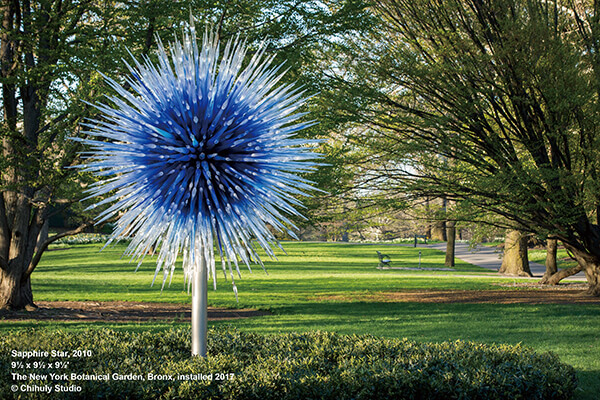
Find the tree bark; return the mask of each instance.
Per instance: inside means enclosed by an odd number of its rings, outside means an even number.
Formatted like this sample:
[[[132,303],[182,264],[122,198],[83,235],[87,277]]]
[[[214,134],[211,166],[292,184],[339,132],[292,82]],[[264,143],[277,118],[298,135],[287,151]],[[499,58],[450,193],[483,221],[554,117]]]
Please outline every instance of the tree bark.
[[[508,230],[506,236],[504,250],[504,255],[501,267],[498,273],[514,276],[532,276],[529,265],[527,250],[527,244],[528,240],[527,236],[516,230]]]
[[[596,297],[600,297],[600,262],[591,263],[593,262],[589,262],[585,265],[584,270],[589,286],[587,293]]]
[[[28,197],[33,191],[23,182],[28,176],[29,171],[21,156],[32,152],[32,142],[26,133],[32,133],[32,120],[23,118],[22,127],[17,125],[18,92],[30,99],[31,91],[22,89],[18,91],[14,83],[17,71],[23,61],[29,62],[31,58],[21,58],[19,50],[21,44],[17,33],[21,26],[25,29],[25,22],[21,21],[20,3],[11,1],[3,1],[1,6],[2,14],[2,27],[0,53],[1,74],[4,79],[2,86],[3,109],[2,128],[2,155],[3,167],[1,171],[0,181],[2,188],[0,195],[0,308],[20,309],[34,307],[30,280],[22,277],[28,262],[27,257],[30,231],[30,218],[33,213]],[[23,97],[23,114],[31,112],[30,103],[25,104]]]
[[[38,307],[33,302],[33,297],[30,278],[26,278],[23,283],[23,274],[18,268],[14,268],[7,271],[3,269],[0,269],[0,309],[20,310],[21,309],[32,310]]]
[[[5,261],[0,272],[0,309],[12,309],[35,308],[31,288],[30,278],[25,276],[25,271],[31,260],[29,254],[33,252],[30,248],[34,234],[37,240],[37,233],[35,223],[30,223],[31,207],[23,194],[14,192],[4,192],[4,200],[8,198],[12,201],[5,201],[7,214],[13,216],[9,231],[0,233],[3,237],[1,241],[7,241],[9,245],[6,253],[0,255]]]
[[[542,278],[539,282],[541,284],[557,284],[561,280],[552,279],[552,282],[556,283],[550,283],[551,278],[558,272],[557,261],[557,253],[558,243],[557,239],[551,238],[547,238],[546,249],[547,251],[545,264],[546,268],[545,272]]]
[[[431,228],[431,238],[432,240],[441,241],[445,241],[447,240],[446,233],[446,221],[436,221],[432,227]]]
[[[589,285],[587,293],[596,297],[600,297],[600,260],[596,257],[590,257],[587,253],[576,250],[571,249],[571,251],[575,257],[579,265],[580,270],[584,271],[587,281]]]
[[[455,250],[456,230],[456,221],[448,221],[446,225],[447,239],[447,244],[445,262],[446,267],[455,267]]]
[[[578,273],[584,269],[583,266],[578,265],[567,269],[562,269],[551,275],[547,277],[544,274],[544,278],[538,283],[552,285],[556,285],[562,280],[568,277]]]

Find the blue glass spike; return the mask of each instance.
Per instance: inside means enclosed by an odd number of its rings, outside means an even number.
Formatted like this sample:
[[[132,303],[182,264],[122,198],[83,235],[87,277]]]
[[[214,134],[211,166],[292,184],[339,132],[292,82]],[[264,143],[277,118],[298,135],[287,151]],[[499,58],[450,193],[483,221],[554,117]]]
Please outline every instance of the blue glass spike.
[[[84,139],[72,138],[88,145],[87,161],[83,169],[96,175],[102,181],[89,189],[90,196],[98,198],[97,206],[113,203],[97,216],[98,220],[120,216],[109,243],[124,236],[132,237],[126,253],[140,263],[150,248],[159,248],[154,280],[162,270],[162,286],[171,279],[178,254],[183,254],[183,266],[186,283],[190,283],[200,256],[209,258],[209,272],[216,288],[215,268],[213,247],[216,242],[223,272],[230,275],[234,292],[237,299],[234,270],[240,275],[239,264],[262,263],[255,247],[263,249],[269,257],[275,257],[273,247],[282,248],[267,226],[287,233],[294,226],[288,216],[301,216],[296,209],[302,205],[295,196],[302,196],[315,189],[308,180],[297,175],[317,168],[320,155],[313,151],[319,140],[292,138],[301,130],[311,126],[314,122],[300,122],[305,114],[296,112],[305,102],[304,92],[291,85],[280,85],[285,73],[280,66],[272,66],[273,56],[265,57],[265,47],[259,48],[244,67],[243,62],[247,53],[245,42],[235,37],[224,46],[221,58],[217,36],[207,30],[199,47],[193,27],[188,27],[181,40],[170,44],[168,52],[158,39],[158,63],[153,65],[148,57],[125,64],[131,75],[124,80],[131,91],[115,80],[104,77],[116,94],[109,97],[110,104],[95,104],[101,116],[85,123],[89,137]]]

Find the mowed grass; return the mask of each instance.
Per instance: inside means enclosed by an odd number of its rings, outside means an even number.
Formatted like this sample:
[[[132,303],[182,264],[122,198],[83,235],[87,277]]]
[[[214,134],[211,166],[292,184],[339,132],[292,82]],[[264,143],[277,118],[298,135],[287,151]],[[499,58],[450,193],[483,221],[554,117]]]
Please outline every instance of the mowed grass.
[[[578,264],[575,260],[571,259],[566,250],[564,249],[558,249],[557,254],[557,264],[558,268],[569,268],[574,267]],[[547,250],[543,249],[529,249],[528,254],[528,259],[531,261],[544,265],[545,263]]]
[[[432,288],[431,275],[440,275],[440,280],[434,285],[438,289],[493,289],[492,281],[457,277],[452,275],[478,274],[494,276],[494,273],[458,260],[455,271],[429,271],[424,268],[443,267],[444,254],[433,249],[402,246],[386,246],[343,244],[286,242],[283,246],[287,254],[280,250],[276,253],[279,260],[270,260],[265,254],[261,255],[266,268],[266,272],[258,265],[251,264],[252,272],[244,265],[240,265],[241,278],[235,273],[235,279],[239,292],[239,303],[236,302],[229,277],[225,280],[220,261],[217,261],[217,291],[209,290],[209,301],[212,305],[228,307],[255,307],[266,309],[313,301],[314,296],[327,295],[343,295],[367,291],[390,291]],[[126,246],[121,244],[103,249],[101,244],[87,244],[53,249],[45,254],[32,279],[36,300],[150,301],[186,303],[191,300],[184,283],[182,269],[177,265],[170,287],[168,278],[162,293],[163,272],[159,272],[153,287],[151,287],[156,265],[156,257],[147,256],[138,271],[134,272],[136,264],[123,255]],[[418,268],[420,250],[422,271],[404,270],[377,270],[378,260],[375,250],[380,250],[391,257],[393,267]]]
[[[214,306],[231,307],[250,307],[271,310],[273,315],[229,322],[215,322],[211,325],[231,324],[240,329],[264,333],[316,330],[325,330],[348,334],[371,334],[381,336],[407,338],[420,341],[471,340],[487,343],[521,343],[541,351],[553,351],[578,370],[581,386],[578,399],[595,399],[600,390],[600,305],[562,304],[533,305],[517,304],[442,304],[387,302],[366,294],[419,289],[510,290],[493,285],[503,280],[492,273],[457,260],[456,272],[439,271],[377,270],[376,249],[389,255],[396,267],[417,267],[421,250],[421,268],[443,267],[444,254],[431,249],[396,246],[284,242],[287,255],[278,251],[278,261],[265,260],[268,275],[258,266],[253,266],[253,274],[241,266],[242,278],[236,278],[239,294],[239,304],[235,300],[230,281],[225,280],[218,261],[218,291],[209,290],[209,303]],[[150,301],[188,303],[192,300],[184,286],[181,267],[176,270],[171,287],[161,291],[162,272],[158,277],[154,287],[150,287],[156,259],[148,258],[135,274],[135,266],[120,258],[125,248],[123,244],[100,251],[101,245],[77,245],[47,252],[33,276],[34,300]],[[87,323],[56,323],[24,321],[16,323],[0,322],[0,329],[6,331],[28,327],[47,329],[82,329],[92,326],[134,330],[159,330],[183,323],[152,322],[143,324]]]

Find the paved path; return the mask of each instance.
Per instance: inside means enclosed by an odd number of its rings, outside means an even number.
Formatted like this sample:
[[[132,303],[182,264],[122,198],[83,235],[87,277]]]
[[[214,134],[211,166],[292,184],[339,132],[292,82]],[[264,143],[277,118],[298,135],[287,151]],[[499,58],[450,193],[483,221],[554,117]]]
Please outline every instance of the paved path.
[[[469,249],[468,245],[464,243],[456,243],[455,252],[455,257],[471,264],[475,265],[494,271],[498,271],[501,265],[502,261],[500,257],[501,253],[494,247],[484,246],[479,246],[474,249]],[[542,277],[545,271],[545,266],[541,264],[529,261],[529,266],[534,278],[538,279]],[[446,252],[446,243],[436,243],[438,244],[422,245],[418,246],[432,248]],[[568,278],[570,280],[586,280],[584,273],[581,272]]]

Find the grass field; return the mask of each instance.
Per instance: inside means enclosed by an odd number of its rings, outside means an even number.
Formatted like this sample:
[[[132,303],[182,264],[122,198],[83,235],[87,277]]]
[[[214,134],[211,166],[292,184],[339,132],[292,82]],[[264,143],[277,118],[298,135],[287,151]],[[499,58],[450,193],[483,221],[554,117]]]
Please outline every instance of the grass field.
[[[320,243],[284,243],[287,255],[282,254],[277,261],[266,261],[268,276],[256,265],[252,274],[244,267],[241,278],[236,281],[239,291],[239,304],[235,301],[230,282],[224,279],[222,272],[218,274],[218,291],[209,291],[209,303],[214,306],[231,307],[251,307],[273,311],[273,315],[231,322],[239,329],[265,333],[316,330],[407,338],[420,341],[471,340],[487,343],[521,343],[541,351],[552,351],[577,369],[581,384],[580,399],[595,399],[600,390],[600,306],[576,304],[520,304],[406,303],[377,301],[377,297],[363,295],[416,289],[511,290],[493,285],[503,280],[492,273],[458,260],[455,271],[405,271],[376,269],[378,261],[375,251],[379,250],[389,255],[395,266],[417,267],[421,250],[421,267],[443,267],[444,254],[435,250],[402,246],[363,245]],[[160,289],[160,274],[154,287],[150,287],[154,270],[154,260],[148,258],[137,273],[133,273],[135,266],[120,258],[125,246],[119,245],[98,252],[102,245],[90,244],[56,248],[46,254],[32,278],[35,300],[114,300],[189,303],[191,299],[184,287],[182,270],[178,268],[170,288]],[[137,330],[170,328],[174,323],[153,322],[144,324],[21,322],[2,322],[0,328],[3,332],[30,327],[46,329],[81,329],[92,326],[109,326],[119,329]]]
[[[571,259],[565,249],[559,249],[557,252],[557,264],[558,268],[568,268],[573,267],[577,265],[576,261]],[[530,261],[533,261],[541,264],[545,264],[546,254],[546,249],[530,249],[528,252],[528,257]]]

